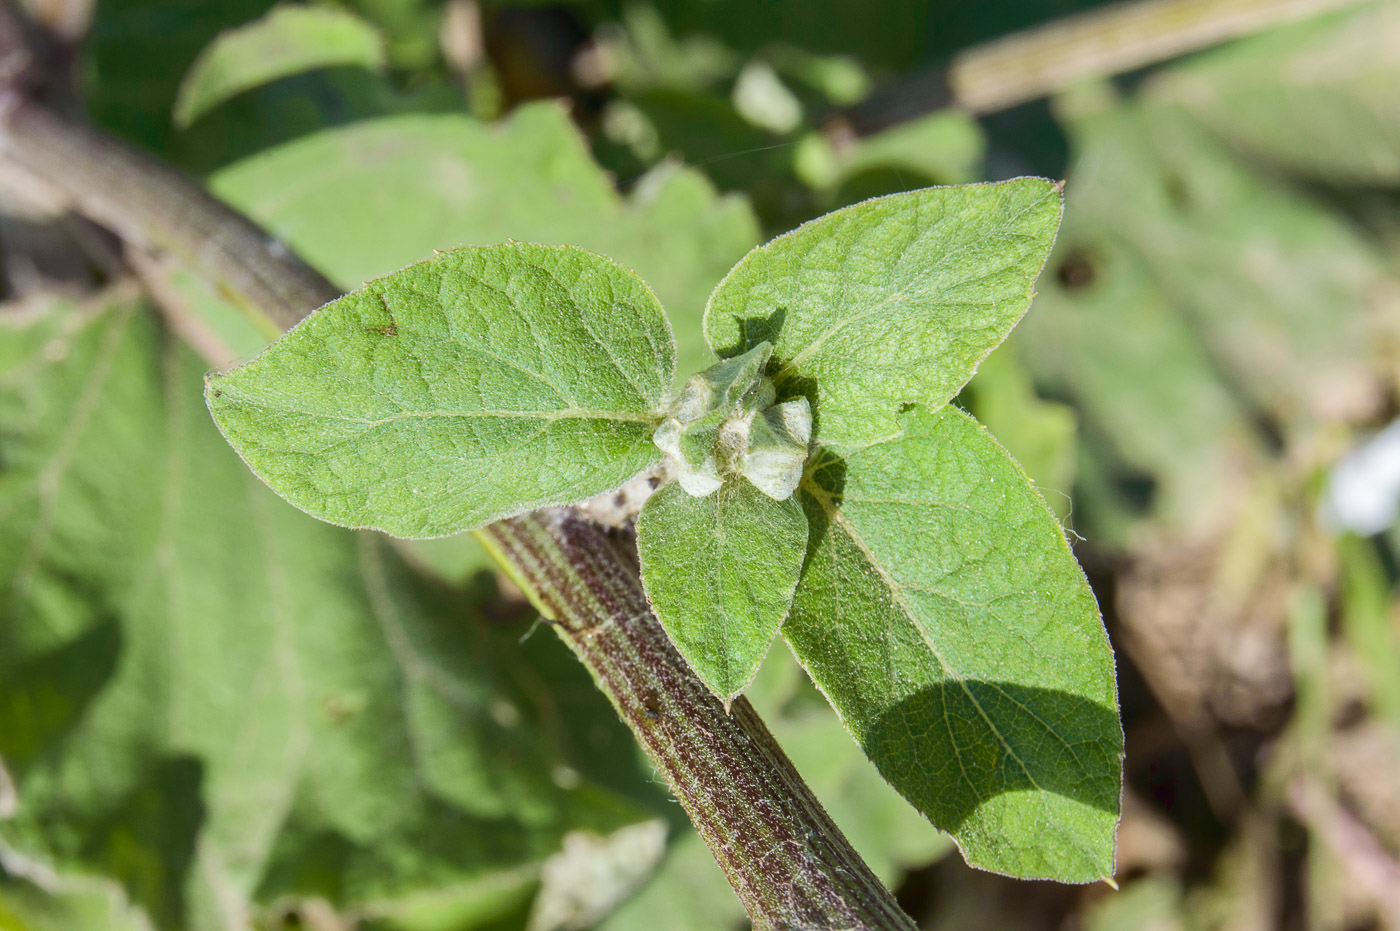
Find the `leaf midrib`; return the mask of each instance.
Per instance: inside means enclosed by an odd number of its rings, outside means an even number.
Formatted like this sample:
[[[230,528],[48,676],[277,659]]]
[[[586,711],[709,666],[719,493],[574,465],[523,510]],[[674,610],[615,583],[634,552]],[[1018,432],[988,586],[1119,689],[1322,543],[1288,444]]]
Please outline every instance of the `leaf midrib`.
[[[224,394],[230,402],[245,405],[280,414],[292,414],[315,419],[360,424],[372,428],[407,420],[452,419],[491,419],[556,421],[569,420],[597,420],[614,422],[659,425],[663,418],[659,412],[610,411],[578,408],[514,411],[488,408],[466,411],[440,410],[402,411],[376,419],[352,416],[330,411],[317,411],[232,397],[226,390]]]

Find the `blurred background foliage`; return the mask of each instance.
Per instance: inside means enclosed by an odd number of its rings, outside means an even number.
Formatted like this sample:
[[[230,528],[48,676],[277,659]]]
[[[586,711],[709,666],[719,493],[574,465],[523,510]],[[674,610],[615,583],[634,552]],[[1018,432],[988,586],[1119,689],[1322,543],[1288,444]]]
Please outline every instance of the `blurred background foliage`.
[[[838,206],[895,190],[1032,173],[1067,179],[1066,221],[1029,316],[960,397],[1022,461],[1076,540],[1117,648],[1128,754],[1117,889],[1021,883],[975,872],[877,776],[781,646],[748,693],[819,797],[923,928],[1400,929],[1400,531],[1396,525],[1400,341],[1400,4],[1358,1],[1138,71],[1083,81],[1049,97],[979,117],[948,105],[943,66],[968,47],[1095,7],[1079,0],[1014,0],[993,4],[892,0],[578,0],[574,3],[373,0],[273,5],[255,0],[30,0],[52,62],[47,101],[194,174],[347,289],[449,246],[513,239],[581,244],[639,270],[672,314],[685,375],[707,364],[698,324],[709,288],[755,243]],[[216,291],[179,266],[141,264],[138,283],[106,231],[33,203],[22,180],[6,179],[0,230],[0,929],[717,929],[743,926],[743,913],[709,855],[586,675],[464,537],[402,545],[312,522],[261,488],[221,441],[197,398],[204,362],[161,321],[174,309],[201,322],[226,358],[247,358],[266,341]]]

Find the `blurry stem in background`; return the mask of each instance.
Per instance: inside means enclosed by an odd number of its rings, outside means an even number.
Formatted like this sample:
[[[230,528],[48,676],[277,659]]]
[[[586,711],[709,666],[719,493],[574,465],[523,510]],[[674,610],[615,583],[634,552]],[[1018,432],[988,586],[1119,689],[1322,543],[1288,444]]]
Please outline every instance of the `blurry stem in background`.
[[[11,3],[0,0],[0,160],[18,168],[58,211],[71,210],[111,229],[133,248],[169,254],[205,278],[258,324],[269,339],[286,330],[312,309],[341,295],[340,290],[276,239],[171,168],[114,139],[68,120],[30,99],[38,71],[31,53],[24,24]]]
[[[1271,27],[1328,11],[1375,0],[1147,0],[1097,9],[977,46],[955,56],[947,72],[953,103],[976,114],[993,112],[1058,92],[1087,79],[1119,74]]]
[[[170,168],[113,139],[68,121],[8,89],[0,91],[0,154],[66,198],[65,206],[114,231],[132,248],[170,254],[209,281],[250,316],[270,339],[291,326],[309,311],[341,295],[340,290],[295,255],[285,245]]]
[[[1001,37],[958,53],[942,70],[915,75],[832,119],[837,132],[843,124],[862,136],[944,107],[955,107],[977,115],[992,113],[1054,94],[1086,80],[1117,75],[1272,27],[1334,10],[1378,0],[1143,0],[1106,6]]]
[[[758,929],[816,928],[912,931],[916,927],[831,820],[748,702],[740,698],[728,716],[672,645],[644,599],[631,539],[599,527],[573,508],[528,513],[477,532],[507,572],[547,616],[636,735],[709,846]],[[67,121],[24,97],[25,54],[17,20],[8,5],[0,3],[0,156],[52,187],[64,204],[115,231],[132,246],[169,252],[260,319],[270,337],[286,329],[313,309],[340,296],[338,289],[273,237],[164,164],[92,130]],[[179,303],[167,301],[166,312],[180,318]]]

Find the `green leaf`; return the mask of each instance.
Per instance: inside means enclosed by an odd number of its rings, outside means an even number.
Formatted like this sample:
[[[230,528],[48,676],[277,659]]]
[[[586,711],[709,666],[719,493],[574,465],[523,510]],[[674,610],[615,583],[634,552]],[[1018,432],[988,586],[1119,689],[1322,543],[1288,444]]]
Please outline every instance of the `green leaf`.
[[[148,931],[150,924],[148,917],[129,905],[120,887],[115,883],[92,877],[43,877],[43,886],[0,875],[0,927],[8,931]],[[5,851],[13,858],[13,851]]]
[[[811,547],[784,634],[804,666],[885,778],[938,827],[951,834],[973,866],[1018,876],[1084,882],[1112,876],[1120,790],[1122,732],[1118,721],[1113,659],[1096,604],[1058,524],[1017,464],[969,416],[949,406],[932,415],[917,408],[902,416],[903,435],[840,458],[825,452],[810,469],[802,491],[811,524]]]
[[[384,45],[375,29],[354,15],[325,7],[278,6],[262,18],[223,33],[201,52],[182,82],[173,112],[176,126],[187,127],[201,115],[242,92],[291,75],[333,66],[357,66],[376,71],[385,65]]]
[[[1079,414],[1088,467],[1080,470],[1081,493],[1075,496],[1076,526],[1099,541],[1127,543],[1129,530],[1147,507],[1152,518],[1180,533],[1209,525],[1238,491],[1235,480],[1241,450],[1249,450],[1249,422],[1242,401],[1228,388],[1195,332],[1159,291],[1143,263],[1118,238],[1076,212],[1073,199],[1083,191],[1071,182],[1071,206],[1046,285],[1006,348],[1020,348],[1028,370],[1056,396],[1073,399]],[[1131,476],[1148,476],[1154,485],[1150,501],[1133,504],[1120,489]]]
[[[757,221],[744,198],[718,195],[699,172],[667,163],[642,177],[624,200],[609,177],[599,168],[566,111],[555,103],[526,104],[498,123],[484,124],[460,115],[417,115],[368,120],[306,137],[252,157],[218,173],[211,181],[212,190],[266,226],[347,290],[421,259],[436,249],[514,240],[577,245],[610,256],[639,273],[658,294],[674,329],[681,371],[691,373],[715,361],[700,332],[703,304],[714,284],[759,238]],[[470,537],[458,550],[466,558],[449,570],[456,577],[480,562],[480,547]]]
[[[1303,191],[1241,162],[1179,107],[1124,105],[1100,89],[1089,88],[1058,103],[1068,118],[1078,168],[1071,173],[1066,221],[1034,311],[1011,338],[1037,382],[1079,409],[1085,454],[1080,471],[1084,492],[1076,502],[1077,525],[1100,541],[1110,534],[1122,541],[1145,516],[1182,538],[1218,533],[1221,516],[1238,504],[1247,476],[1271,455],[1260,417],[1292,444],[1316,433],[1319,423],[1358,422],[1377,416],[1386,373],[1387,323],[1400,305],[1396,276],[1354,224]]]
[[[292,503],[319,518],[347,526],[369,526],[403,537],[439,537],[539,506],[574,502],[617,486],[659,458],[651,439],[674,378],[674,341],[657,299],[636,275],[604,258],[574,248],[510,244],[450,251],[376,282],[317,311],[250,364],[208,381],[207,400],[220,429],[258,475]]]
[[[1068,494],[1073,484],[1076,452],[1076,425],[1073,411],[1066,405],[1043,400],[1036,396],[1029,374],[1011,351],[1019,340],[1014,333],[1006,345],[986,359],[967,389],[971,394],[969,409],[1007,449],[1040,488],[1057,492],[1046,500],[1058,516],[1064,517],[1070,508]]]
[[[609,256],[635,270],[657,292],[675,328],[681,371],[689,375],[714,361],[701,333],[701,311],[712,286],[759,240],[758,222],[746,201],[737,195],[719,196],[699,172],[671,164],[661,165],[638,180],[627,198],[620,197],[612,180],[596,163],[566,111],[555,103],[525,104],[500,123],[483,124],[461,115],[417,115],[389,117],[324,131],[249,158],[217,173],[210,181],[214,192],[256,219],[347,290],[421,259],[433,250],[514,240],[574,245]]]
[[[1271,414],[1286,433],[1294,421],[1307,432],[1318,422],[1372,416],[1376,408],[1374,380],[1388,370],[1381,346],[1387,332],[1381,322],[1400,307],[1400,293],[1394,273],[1352,223],[1297,188],[1245,166],[1182,110],[1171,106],[1105,106],[1077,116],[1071,134],[1085,166],[1092,166],[1092,176],[1075,189],[1075,224],[1135,253],[1164,297],[1201,344],[1207,356],[1244,400]],[[1337,307],[1366,308],[1366,312],[1337,314]]]
[[[744,479],[732,478],[706,497],[694,497],[675,483],[664,486],[648,499],[637,520],[637,539],[643,582],[650,603],[675,645],[699,676],[727,704],[751,681],[791,605],[806,549],[808,520],[795,496],[778,502]]]
[[[45,868],[116,876],[159,927],[191,931],[245,925],[281,897],[315,896],[363,913],[386,915],[450,887],[459,904],[538,882],[540,866],[574,830],[608,835],[645,814],[571,765],[571,756],[544,740],[563,700],[522,666],[517,631],[497,637],[472,603],[418,576],[378,535],[349,533],[301,515],[254,479],[215,430],[197,396],[205,365],[159,327],[154,310],[128,302],[94,313],[63,305],[0,315],[0,756],[16,785],[19,810],[3,824],[4,844]],[[582,734],[619,726],[597,691],[569,695],[569,712]]]
[[[824,134],[815,133],[804,138],[794,156],[795,169],[803,181],[814,187],[835,190],[838,203],[845,204],[863,199],[861,192],[871,191],[870,196],[937,184],[968,183],[981,177],[986,144],[977,121],[965,113],[945,110],[883,130],[835,148]]]
[[[884,440],[898,433],[899,406],[915,402],[935,408],[951,399],[973,374],[979,362],[1004,338],[1029,305],[1033,284],[1053,244],[1060,215],[1059,187],[1042,179],[1020,179],[996,184],[926,189],[867,201],[821,217],[750,252],[714,290],[705,313],[706,338],[721,356],[734,355],[768,339],[781,366],[773,376],[782,394],[804,393],[813,401],[817,440],[830,447],[850,448]]]

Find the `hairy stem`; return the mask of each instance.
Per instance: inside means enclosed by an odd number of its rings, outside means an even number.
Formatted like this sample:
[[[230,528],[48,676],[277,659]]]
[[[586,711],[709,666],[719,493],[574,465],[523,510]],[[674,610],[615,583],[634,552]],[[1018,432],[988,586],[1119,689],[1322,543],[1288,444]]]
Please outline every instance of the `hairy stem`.
[[[627,531],[608,531],[571,509],[549,509],[493,524],[477,533],[592,673],[665,778],[759,928],[909,928],[914,927],[826,813],[746,699],[735,699],[729,714],[675,650],[648,605],[637,572],[635,543]]]
[[[679,655],[649,609],[641,587],[633,542],[590,521],[575,509],[553,509],[495,524],[478,533],[503,565],[546,614],[630,726],[699,829],[758,928],[913,929],[913,925],[822,808],[749,704],[739,698],[728,715]],[[264,231],[164,165],[91,130],[72,124],[12,93],[0,112],[0,154],[55,187],[74,209],[107,226],[132,243],[171,252],[222,289],[263,313],[269,330],[282,331],[316,307],[339,296],[337,289]]]

